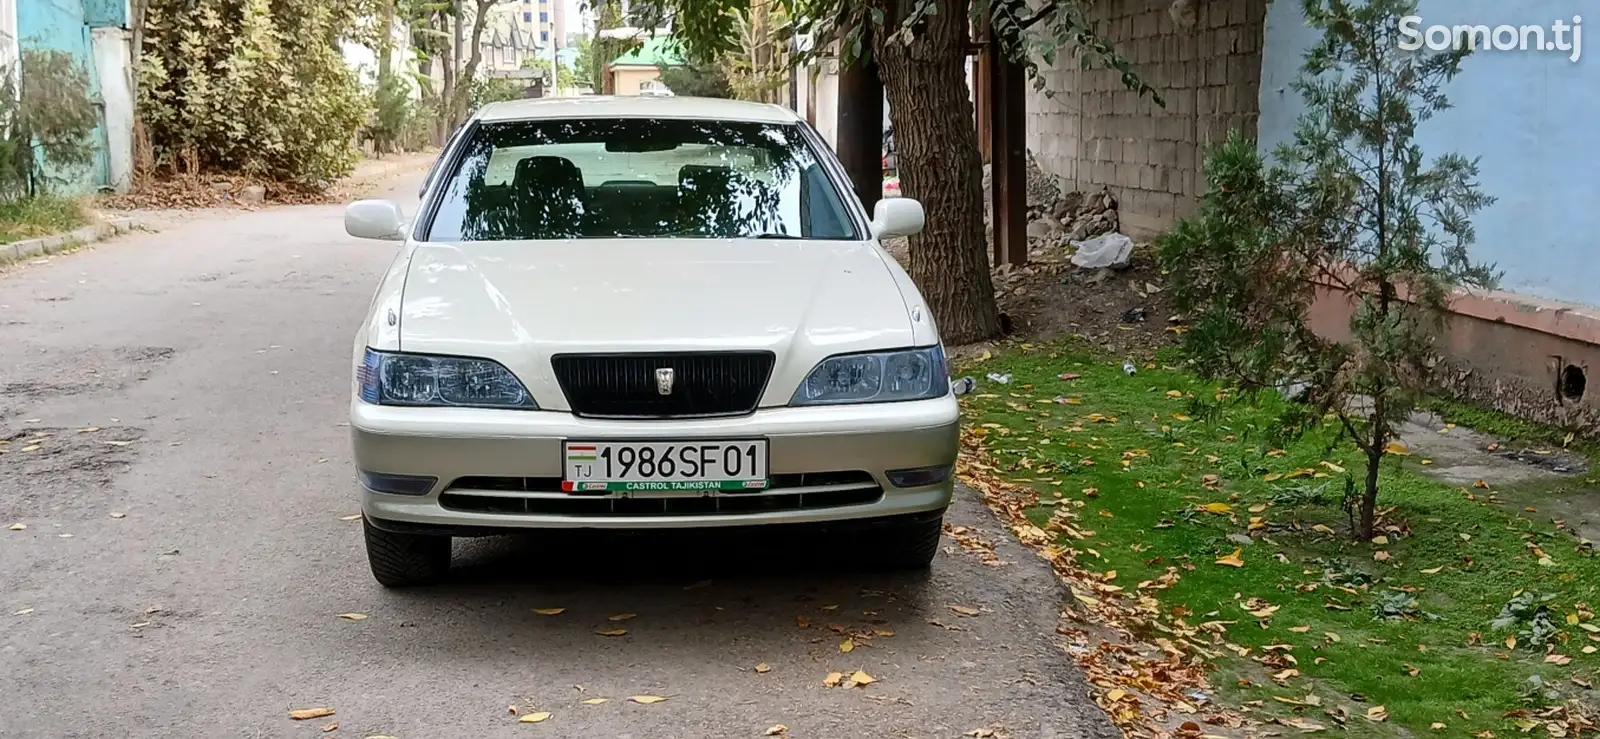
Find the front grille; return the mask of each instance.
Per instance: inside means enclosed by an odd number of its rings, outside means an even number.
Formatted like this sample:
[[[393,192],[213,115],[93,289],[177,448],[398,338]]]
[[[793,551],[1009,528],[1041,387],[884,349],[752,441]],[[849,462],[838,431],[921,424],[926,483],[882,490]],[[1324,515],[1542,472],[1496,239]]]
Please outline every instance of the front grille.
[[[716,352],[708,353],[616,354],[558,355],[551,358],[555,375],[573,412],[579,416],[601,418],[655,418],[723,416],[742,415],[754,411],[766,387],[776,358],[771,352]],[[656,372],[664,368],[673,371],[670,392],[662,394]]]
[[[606,493],[592,494],[560,492],[561,478],[469,477],[456,479],[440,497],[440,505],[449,510],[493,514],[537,514],[582,517],[616,517],[736,514],[801,510],[869,504],[880,500],[884,491],[866,471],[773,475],[768,489],[691,497],[643,497],[625,498]]]

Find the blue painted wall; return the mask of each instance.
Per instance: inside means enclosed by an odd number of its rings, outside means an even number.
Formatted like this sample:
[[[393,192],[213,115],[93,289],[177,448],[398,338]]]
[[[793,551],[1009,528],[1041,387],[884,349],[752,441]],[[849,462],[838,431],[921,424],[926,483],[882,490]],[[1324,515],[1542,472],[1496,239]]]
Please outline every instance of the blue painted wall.
[[[23,51],[49,49],[67,52],[86,70],[90,84],[90,95],[97,103],[100,99],[99,82],[92,56],[86,0],[18,0],[17,5],[17,19],[19,43]],[[109,181],[109,166],[105,134],[101,126],[90,135],[97,149],[94,164],[71,171],[46,167],[55,191],[65,194],[90,194]],[[102,2],[103,10],[111,5]]]
[[[106,27],[126,27],[128,18],[128,5],[127,0],[82,0],[86,22],[91,28]]]
[[[1462,73],[1444,90],[1453,106],[1419,128],[1419,143],[1430,156],[1450,152],[1481,157],[1479,182],[1484,191],[1499,201],[1477,214],[1474,258],[1505,271],[1500,288],[1542,298],[1600,306],[1600,94],[1600,36],[1595,36],[1596,47],[1572,63],[1569,52],[1479,51],[1464,61]],[[1275,0],[1269,4],[1264,41],[1259,132],[1261,150],[1268,151],[1290,138],[1303,105],[1289,85],[1297,74],[1304,50],[1316,39],[1316,31],[1306,27],[1297,1]],[[1536,25],[1548,27],[1559,18],[1567,23],[1588,9],[1600,33],[1600,9],[1587,0],[1420,0],[1421,28],[1437,24]]]

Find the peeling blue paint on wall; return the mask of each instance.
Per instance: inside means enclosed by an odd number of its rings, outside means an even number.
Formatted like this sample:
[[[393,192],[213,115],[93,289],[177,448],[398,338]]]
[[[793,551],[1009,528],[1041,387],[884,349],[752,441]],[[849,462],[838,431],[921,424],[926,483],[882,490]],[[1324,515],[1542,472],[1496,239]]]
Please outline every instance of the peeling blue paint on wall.
[[[69,54],[86,72],[90,85],[89,94],[101,110],[99,83],[92,55],[85,0],[25,0],[17,4],[17,20],[19,44],[23,52],[34,50],[57,50]],[[90,194],[109,181],[109,165],[104,127],[97,127],[90,137],[96,149],[95,160],[90,166],[69,171],[46,166],[47,175],[52,179],[51,185],[56,191],[66,194]]]
[[[1418,142],[1429,155],[1453,152],[1480,159],[1480,186],[1498,202],[1475,215],[1477,242],[1471,251],[1476,260],[1493,263],[1505,273],[1500,288],[1542,298],[1600,307],[1600,176],[1600,146],[1594,134],[1600,117],[1600,97],[1591,93],[1600,83],[1600,48],[1596,47],[1591,58],[1572,62],[1568,51],[1489,50],[1476,52],[1464,62],[1461,74],[1443,90],[1454,106],[1419,126]],[[1290,139],[1304,105],[1289,85],[1298,73],[1303,53],[1317,37],[1305,24],[1298,2],[1270,2],[1265,27],[1259,125],[1260,150],[1267,152]],[[1549,29],[1556,20],[1568,22],[1592,5],[1585,0],[1420,0],[1421,29],[1434,25],[1538,25]]]

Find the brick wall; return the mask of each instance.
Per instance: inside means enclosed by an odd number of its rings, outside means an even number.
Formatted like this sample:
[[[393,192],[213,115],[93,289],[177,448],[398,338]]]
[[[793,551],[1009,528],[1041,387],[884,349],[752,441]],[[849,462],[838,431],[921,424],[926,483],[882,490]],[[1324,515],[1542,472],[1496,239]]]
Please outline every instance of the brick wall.
[[[1195,26],[1181,29],[1168,12],[1173,0],[1090,0],[1086,13],[1098,32],[1112,40],[1147,83],[1161,91],[1166,103],[1165,109],[1125,88],[1118,73],[1102,70],[1081,71],[1078,56],[1064,52],[1053,69],[1042,69],[1050,95],[1029,90],[1027,143],[1045,170],[1062,178],[1068,189],[1089,190],[1109,186],[1118,199],[1123,232],[1140,238],[1163,230],[1193,209],[1194,199],[1204,188],[1203,161],[1207,146],[1224,138],[1230,128],[1241,128],[1253,138],[1256,133],[1262,43],[1267,0],[1196,0]]]

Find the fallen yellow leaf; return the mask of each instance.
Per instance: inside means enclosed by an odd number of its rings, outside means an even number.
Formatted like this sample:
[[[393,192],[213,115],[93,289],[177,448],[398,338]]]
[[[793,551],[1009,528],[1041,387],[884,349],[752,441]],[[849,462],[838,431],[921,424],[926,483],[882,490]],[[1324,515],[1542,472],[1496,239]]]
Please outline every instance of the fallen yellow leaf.
[[[628,700],[640,704],[648,705],[666,701],[665,697],[650,695],[638,695],[630,697]]]
[[[1197,507],[1203,511],[1218,514],[1224,514],[1229,513],[1232,509],[1230,504],[1218,502],[1203,504]]]
[[[1447,728],[1446,724],[1441,722],[1432,722],[1430,725],[1430,729],[1436,731],[1442,730]]]
[[[1572,659],[1568,656],[1560,654],[1549,654],[1544,658],[1544,662],[1548,664],[1553,664],[1561,666],[1564,666],[1571,663]]]
[[[977,616],[981,614],[981,610],[961,605],[952,605],[948,607],[954,612],[960,615],[971,617]]]
[[[767,729],[764,734],[766,736],[776,736],[784,734],[788,731],[788,727],[786,725],[778,724]]]
[[[876,682],[876,679],[863,671],[858,670],[852,674],[846,684],[846,687],[858,687],[867,685]]]
[[[1380,706],[1369,707],[1366,713],[1368,719],[1376,722],[1380,722],[1384,721],[1389,717],[1385,706]]]
[[[1295,633],[1306,633],[1310,631],[1311,627],[1307,625],[1292,627],[1288,630]]]
[[[1387,551],[1383,551],[1374,552],[1373,559],[1377,561],[1387,561],[1391,558],[1389,553]]]
[[[838,646],[841,653],[850,653],[855,647],[853,640],[847,638]]]
[[[291,710],[288,716],[293,720],[307,720],[325,717],[335,715],[335,710],[330,708],[322,707]]]
[[[1336,473],[1342,473],[1347,470],[1341,466],[1329,461],[1322,461],[1320,464],[1329,470]]]
[[[598,631],[594,632],[598,635],[610,637],[621,636],[628,633],[626,629],[618,628],[619,629],[614,629]]]
[[[1442,567],[1438,567],[1421,570],[1422,573],[1431,575],[1440,573],[1444,568]]]
[[[339,520],[348,521],[356,521],[361,519],[361,514],[353,514],[351,515],[344,516]]]
[[[1515,649],[1517,642],[1517,638],[1513,635],[1511,636],[1507,636],[1504,642],[1507,649]]]
[[[26,530],[27,526],[23,523],[14,523],[8,527],[8,530],[13,531],[21,531]]]
[[[760,674],[768,673],[771,669],[770,665],[766,663],[759,663],[754,667],[754,671]]]
[[[359,621],[367,619],[369,617],[367,614],[357,613],[345,613],[339,615],[339,618],[352,621]]]
[[[1236,549],[1233,553],[1217,559],[1215,564],[1234,567],[1242,567],[1246,564],[1241,557],[1242,549]]]
[[[1390,542],[1386,536],[1378,535],[1380,536],[1375,536],[1370,540],[1372,544],[1379,545],[1386,545]]]
[[[564,608],[542,608],[533,610],[537,614],[550,616],[562,614],[566,609]]]
[[[581,701],[585,705],[599,705],[608,702],[609,699],[604,697],[595,697],[597,698],[592,698]]]
[[[1183,397],[1183,392],[1175,389],[1166,392],[1166,396],[1173,398],[1179,398]]]
[[[608,620],[615,622],[619,622],[629,620],[634,618],[638,615],[634,613],[621,613],[609,617]]]
[[[1410,454],[1408,448],[1403,444],[1399,442],[1389,442],[1384,449],[1385,453],[1398,456],[1406,456]]]
[[[519,718],[519,723],[538,723],[549,719],[551,716],[551,712],[536,712],[523,715]]]
[[[1120,689],[1113,689],[1106,694],[1106,697],[1109,702],[1115,702],[1119,701],[1126,696],[1126,692]]]
[[[126,513],[124,512],[113,511],[109,513],[109,517],[116,519],[122,519],[126,517]]]
[[[844,675],[839,672],[829,672],[823,682],[826,687],[836,687],[842,682]]]

